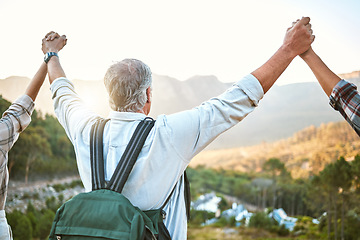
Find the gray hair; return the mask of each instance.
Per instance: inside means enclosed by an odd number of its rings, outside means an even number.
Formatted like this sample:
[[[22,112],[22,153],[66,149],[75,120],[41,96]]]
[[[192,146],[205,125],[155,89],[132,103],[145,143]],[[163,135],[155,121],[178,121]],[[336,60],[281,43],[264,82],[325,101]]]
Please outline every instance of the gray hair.
[[[104,83],[109,95],[109,103],[111,108],[116,111],[129,112],[137,112],[143,108],[147,100],[146,89],[152,86],[152,79],[151,72],[150,68],[145,64],[139,60],[133,59],[124,59],[124,60],[117,62],[111,66],[110,66],[105,75],[104,79]]]

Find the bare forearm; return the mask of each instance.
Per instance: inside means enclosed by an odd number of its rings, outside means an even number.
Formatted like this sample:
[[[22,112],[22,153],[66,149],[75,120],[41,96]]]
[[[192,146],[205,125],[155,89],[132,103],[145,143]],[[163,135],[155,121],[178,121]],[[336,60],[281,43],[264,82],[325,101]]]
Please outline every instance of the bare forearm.
[[[330,70],[317,54],[311,49],[309,49],[309,51],[302,55],[301,56],[302,58],[310,68],[319,82],[324,91],[327,95],[329,97],[332,91],[332,90],[335,86],[341,79],[334,73]]]
[[[264,93],[266,93],[288,66],[294,58],[298,55],[303,53],[308,50],[311,44],[314,40],[314,36],[312,34],[311,24],[309,24],[311,18],[305,17],[293,23],[292,27],[288,28],[282,45],[268,61],[259,68],[255,70],[252,74],[256,77],[262,86]]]
[[[263,88],[264,93],[266,93],[288,66],[294,58],[295,56],[290,52],[285,48],[287,47],[282,46],[267,62],[260,67],[251,73],[258,79]]]
[[[50,85],[56,79],[62,77],[66,77],[65,73],[61,65],[58,57],[52,57],[48,63],[48,72]]]
[[[43,62],[40,67],[36,74],[34,76],[27,88],[25,92],[25,94],[29,96],[34,102],[42,85],[45,79],[47,72],[47,65]]]

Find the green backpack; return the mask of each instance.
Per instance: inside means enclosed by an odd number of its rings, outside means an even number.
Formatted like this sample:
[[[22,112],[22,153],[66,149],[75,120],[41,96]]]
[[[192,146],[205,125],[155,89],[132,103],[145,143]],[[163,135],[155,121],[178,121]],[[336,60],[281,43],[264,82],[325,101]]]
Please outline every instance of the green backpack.
[[[107,120],[99,119],[92,127],[91,132],[90,143],[92,178],[92,192],[80,193],[62,205],[58,210],[54,219],[49,238],[51,240],[70,240],[75,239],[79,240],[102,239],[129,239],[133,240],[142,239],[159,239],[164,240],[171,239],[170,235],[163,222],[166,213],[162,210],[169,200],[175,188],[168,197],[163,206],[159,209],[146,211],[142,211],[138,208],[133,206],[128,199],[121,194],[124,185],[127,179],[147,137],[155,122],[152,118],[145,118],[137,127],[111,179],[108,183],[105,182],[104,173],[103,146],[103,130]],[[184,187],[189,191],[188,187]]]

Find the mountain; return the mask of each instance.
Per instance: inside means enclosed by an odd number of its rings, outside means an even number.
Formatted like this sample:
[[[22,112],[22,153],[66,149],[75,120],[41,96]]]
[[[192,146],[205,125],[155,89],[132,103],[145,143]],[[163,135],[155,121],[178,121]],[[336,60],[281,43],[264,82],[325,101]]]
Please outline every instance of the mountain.
[[[277,158],[283,162],[294,178],[304,177],[308,177],[310,173],[318,174],[328,163],[336,161],[342,156],[349,161],[353,160],[355,155],[360,154],[360,139],[353,129],[349,125],[346,121],[340,121],[342,122],[322,124],[319,127],[311,126],[295,133],[289,138],[283,139],[270,143],[264,142],[256,145],[230,149],[213,150],[203,151],[194,158],[190,164],[192,168],[200,165],[208,168],[236,170],[242,172],[260,172],[264,162],[271,158]]]
[[[311,125],[318,126],[323,123],[343,120],[341,116],[329,106],[327,97],[317,82],[291,84],[282,86],[274,85],[260,102],[259,107],[239,124],[215,140],[208,148],[214,149],[253,145],[262,142],[269,142],[289,137],[296,132]],[[169,114],[192,108],[211,98],[224,92],[232,83],[221,83],[215,76],[195,76],[185,81],[180,81],[174,78],[153,74],[153,103],[150,116],[156,117],[160,114]],[[73,80],[77,92],[82,97],[89,107],[105,118],[110,111],[107,94],[102,81],[95,81]],[[10,77],[0,81],[0,93],[6,100],[13,101],[24,92],[30,79],[22,77]],[[46,81],[36,101],[36,108],[45,113],[54,114],[48,81]],[[360,75],[358,71],[347,75],[356,84],[360,84]]]

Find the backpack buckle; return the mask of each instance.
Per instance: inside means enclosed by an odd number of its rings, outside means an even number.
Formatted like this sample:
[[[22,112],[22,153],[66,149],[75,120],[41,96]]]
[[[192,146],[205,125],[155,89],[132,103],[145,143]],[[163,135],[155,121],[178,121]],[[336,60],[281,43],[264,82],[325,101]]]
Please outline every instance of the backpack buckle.
[[[167,219],[166,218],[166,212],[163,210],[161,210],[161,212],[163,220]]]

